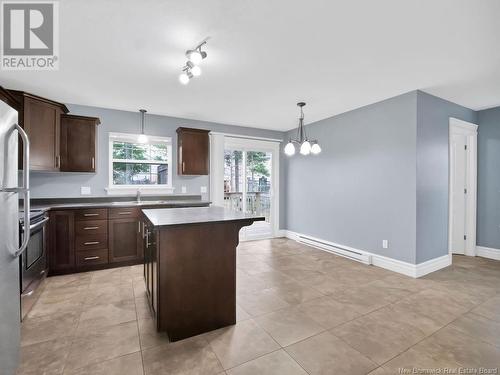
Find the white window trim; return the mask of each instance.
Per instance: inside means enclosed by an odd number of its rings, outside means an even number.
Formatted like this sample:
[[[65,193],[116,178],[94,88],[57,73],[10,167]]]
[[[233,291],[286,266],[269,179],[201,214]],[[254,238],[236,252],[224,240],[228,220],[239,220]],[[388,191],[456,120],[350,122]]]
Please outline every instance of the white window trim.
[[[138,191],[145,195],[164,194],[173,194],[175,189],[172,184],[173,163],[172,154],[172,138],[168,137],[148,136],[149,141],[161,143],[166,143],[170,146],[167,150],[167,157],[169,162],[168,181],[166,185],[114,185],[112,173],[113,169],[113,163],[116,159],[113,159],[113,151],[112,142],[116,140],[136,142],[139,134],[108,132],[108,187],[105,189],[108,195],[127,195],[134,194]],[[137,160],[132,160],[130,161],[137,162]]]

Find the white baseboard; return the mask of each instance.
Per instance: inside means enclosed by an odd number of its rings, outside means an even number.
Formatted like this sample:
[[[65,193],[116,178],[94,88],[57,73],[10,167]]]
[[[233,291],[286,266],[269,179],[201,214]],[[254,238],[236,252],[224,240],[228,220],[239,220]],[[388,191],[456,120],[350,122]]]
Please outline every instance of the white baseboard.
[[[496,260],[500,260],[500,249],[486,247],[480,246],[476,246],[476,255],[482,257]]]
[[[324,240],[287,230],[285,233],[287,238],[300,242],[307,242],[301,241],[301,237],[308,237],[321,242],[326,246],[316,245],[308,241],[307,244],[324,251],[333,252],[337,255],[344,256],[351,259],[376,266],[415,278],[421,277],[427,274],[448,266],[451,265],[452,258],[449,254],[418,264],[414,264],[394,259],[358,249]],[[347,252],[356,252],[365,256],[359,259],[355,259],[351,256],[344,254],[343,250]],[[361,260],[362,259],[369,259],[368,262]],[[332,247],[337,249],[330,249],[327,247]]]
[[[452,258],[451,254],[447,254],[440,257],[432,259],[422,263],[416,264],[416,273],[414,277],[418,278],[446,267],[450,266],[452,263]]]

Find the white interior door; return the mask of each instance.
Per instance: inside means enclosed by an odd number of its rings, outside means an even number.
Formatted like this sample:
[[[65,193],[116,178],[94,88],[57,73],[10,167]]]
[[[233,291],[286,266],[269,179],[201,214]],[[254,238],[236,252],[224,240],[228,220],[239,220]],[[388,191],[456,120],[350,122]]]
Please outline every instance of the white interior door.
[[[450,162],[451,174],[451,192],[452,210],[451,217],[453,230],[452,231],[451,246],[452,253],[459,254],[465,254],[466,240],[466,215],[467,183],[467,152],[466,148],[467,142],[467,136],[460,134],[452,134],[450,146],[451,148],[451,158]]]
[[[450,253],[474,256],[476,244],[476,182],[477,178],[476,174],[477,164],[477,125],[452,118],[450,120],[449,154],[450,160],[449,187],[449,251]]]
[[[278,221],[279,143],[257,140],[226,137],[224,151],[224,204],[227,208],[259,216],[264,216],[266,220],[257,222],[248,227],[244,227],[240,232],[240,240],[248,240],[274,237],[277,231]]]

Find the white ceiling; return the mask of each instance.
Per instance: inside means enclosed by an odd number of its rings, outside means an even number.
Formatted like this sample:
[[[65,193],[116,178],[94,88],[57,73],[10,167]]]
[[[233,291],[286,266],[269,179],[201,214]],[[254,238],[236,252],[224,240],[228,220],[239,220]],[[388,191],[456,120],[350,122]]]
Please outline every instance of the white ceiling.
[[[1,72],[0,85],[21,89],[64,102],[136,111],[144,107],[152,113],[285,131],[296,126],[298,113],[295,103],[300,100],[306,101],[305,114],[308,123],[415,89],[420,89],[471,108],[478,109],[500,105],[500,1],[496,0],[323,0],[173,0],[62,0],[60,4],[60,70],[55,72]],[[180,70],[185,61],[184,52],[207,36],[212,37],[207,46],[208,58],[202,63],[203,75],[184,86],[177,81]]]

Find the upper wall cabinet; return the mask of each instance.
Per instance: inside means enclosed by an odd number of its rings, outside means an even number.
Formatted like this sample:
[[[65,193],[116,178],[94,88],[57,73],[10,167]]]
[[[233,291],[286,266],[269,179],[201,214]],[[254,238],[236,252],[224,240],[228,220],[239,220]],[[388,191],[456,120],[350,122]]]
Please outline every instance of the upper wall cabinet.
[[[99,118],[64,114],[61,117],[60,146],[60,151],[61,159],[60,170],[66,172],[96,172],[96,141],[97,127],[100,123]]]
[[[209,130],[204,130],[180,127],[177,129],[178,139],[178,152],[177,156],[178,160],[178,175],[209,175]]]
[[[30,140],[30,169],[35,170],[52,171],[56,171],[60,170],[60,155],[59,151],[60,131],[60,120],[61,114],[69,113],[67,107],[63,104],[31,94],[25,92],[13,90],[9,90],[19,103],[19,111],[18,120],[20,125],[26,132]],[[21,159],[19,165],[23,165]]]

